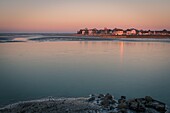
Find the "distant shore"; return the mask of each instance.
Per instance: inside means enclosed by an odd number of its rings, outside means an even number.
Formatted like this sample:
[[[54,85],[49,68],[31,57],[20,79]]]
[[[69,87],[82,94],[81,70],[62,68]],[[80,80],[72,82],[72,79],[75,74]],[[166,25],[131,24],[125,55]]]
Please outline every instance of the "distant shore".
[[[87,35],[77,34],[73,34],[73,36],[80,36],[93,37],[109,38],[150,38],[159,39],[163,39],[170,38],[170,35]]]

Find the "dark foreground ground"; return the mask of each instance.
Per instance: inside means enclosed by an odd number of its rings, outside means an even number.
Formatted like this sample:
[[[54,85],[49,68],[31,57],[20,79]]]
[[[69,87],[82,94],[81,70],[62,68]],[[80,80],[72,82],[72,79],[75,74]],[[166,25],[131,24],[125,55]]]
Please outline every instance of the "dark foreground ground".
[[[81,97],[83,98],[60,98],[56,99],[51,97],[45,99],[28,101],[12,104],[0,109],[0,113],[170,113],[167,108],[166,104],[163,103],[153,99],[152,97],[148,96],[144,98],[139,98],[129,99],[127,100],[125,96],[121,96],[120,100],[115,100],[113,96],[109,94],[103,95],[104,94],[100,94],[98,95],[89,95],[91,96],[87,98]]]

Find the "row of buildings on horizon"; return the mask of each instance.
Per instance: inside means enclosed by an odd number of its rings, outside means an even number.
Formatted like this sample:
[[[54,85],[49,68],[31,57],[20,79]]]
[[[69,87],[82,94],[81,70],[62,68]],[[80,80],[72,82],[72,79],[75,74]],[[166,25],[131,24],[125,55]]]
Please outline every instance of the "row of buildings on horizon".
[[[170,31],[167,31],[166,29],[159,31],[144,30],[140,30],[133,28],[125,30],[116,28],[114,29],[106,29],[108,28],[101,29],[99,30],[95,28],[93,29],[84,28],[86,29],[79,29],[81,30],[77,31],[77,34],[86,35],[170,35]]]

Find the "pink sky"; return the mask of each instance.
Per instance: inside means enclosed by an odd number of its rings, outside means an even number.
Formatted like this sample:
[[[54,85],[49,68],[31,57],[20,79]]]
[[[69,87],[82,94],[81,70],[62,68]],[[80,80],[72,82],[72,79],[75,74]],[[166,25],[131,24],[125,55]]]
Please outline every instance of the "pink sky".
[[[144,29],[159,30],[165,29],[170,30],[170,0],[0,0],[0,32],[75,32],[80,29],[85,27],[90,28],[102,28],[106,27],[111,28],[121,28],[125,29],[130,28]]]

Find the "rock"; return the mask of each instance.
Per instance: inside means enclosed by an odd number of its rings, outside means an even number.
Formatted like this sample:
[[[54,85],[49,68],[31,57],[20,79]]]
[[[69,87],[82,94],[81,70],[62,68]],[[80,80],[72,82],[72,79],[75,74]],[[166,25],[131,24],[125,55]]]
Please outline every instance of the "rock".
[[[153,101],[152,97],[148,96],[145,96],[145,100],[148,102],[152,102]]]
[[[139,112],[145,112],[146,109],[145,105],[142,103],[143,102],[139,100],[141,99],[136,99],[128,101],[129,107],[129,109]]]
[[[145,103],[145,106],[150,108],[154,108],[154,106],[152,102],[147,102],[149,103]]]
[[[121,99],[126,99],[126,96],[121,96]]]
[[[108,100],[112,100],[113,99],[112,95],[111,95],[108,93],[107,93],[104,98]]]
[[[121,99],[118,100],[118,103],[125,103],[126,101],[126,96],[121,96]]]
[[[124,109],[128,108],[128,107],[127,103],[120,103],[118,106],[119,109],[123,109],[124,107]]]
[[[95,97],[91,97],[87,100],[90,102],[95,100]]]
[[[166,104],[156,100],[153,100],[152,97],[147,96],[144,98],[139,98],[128,100],[127,101],[125,96],[121,96],[121,99],[119,99],[119,103],[115,100],[113,96],[109,94],[103,95],[104,94],[100,94],[98,95],[90,95],[90,97],[88,98],[80,98],[74,99],[76,98],[72,98],[66,99],[68,98],[58,99],[53,99],[53,101],[46,100],[30,102],[19,103],[12,107],[8,107],[3,109],[0,108],[0,113],[24,113],[28,111],[30,113],[32,112],[37,113],[169,113],[168,108],[166,108]]]
[[[96,100],[96,103],[99,104],[99,100]]]
[[[165,105],[164,105],[159,104],[155,106],[155,109],[158,111],[166,111],[166,109]]]
[[[119,103],[125,103],[127,101],[123,99],[119,99],[118,102]]]
[[[110,110],[112,110],[116,108],[114,106],[110,106]]]
[[[129,104],[129,108],[133,110],[136,110],[138,106],[138,103],[136,102],[130,102]]]
[[[101,105],[106,108],[106,106],[107,108],[110,104],[109,100],[105,99],[101,102]]]
[[[144,104],[139,104],[137,108],[137,111],[142,112],[144,112],[146,109]]]
[[[117,112],[120,113],[127,113],[127,109],[121,109]]]
[[[99,98],[103,98],[105,96],[103,94],[99,94],[98,97]]]
[[[111,104],[113,104],[117,103],[117,101],[113,99],[111,102]]]

